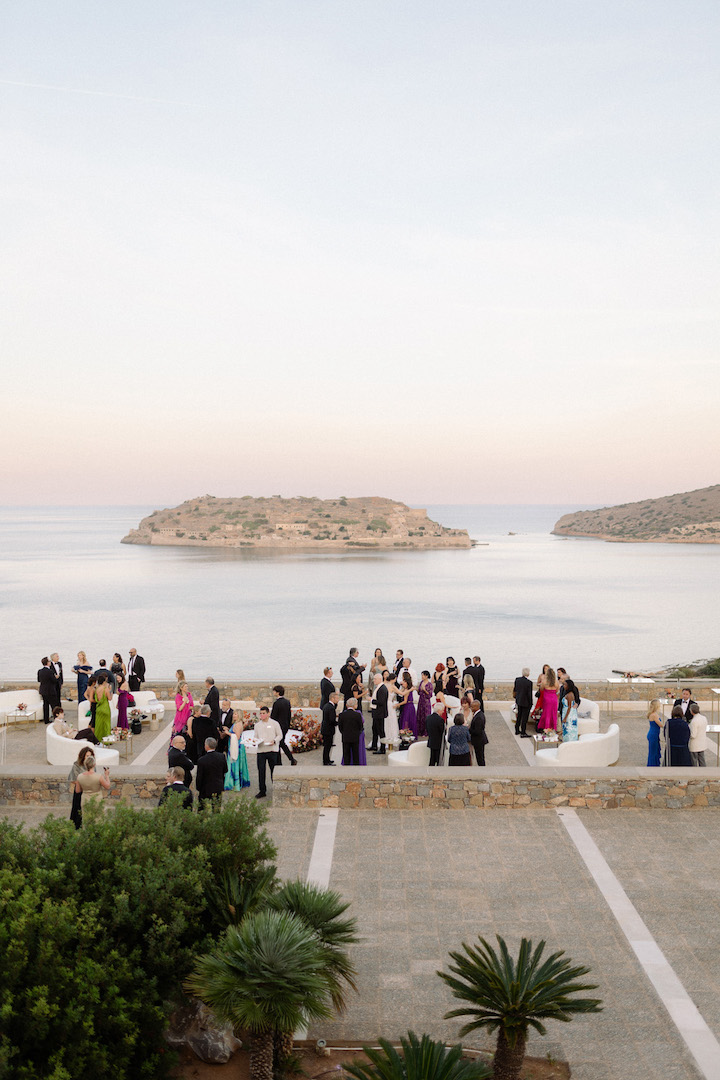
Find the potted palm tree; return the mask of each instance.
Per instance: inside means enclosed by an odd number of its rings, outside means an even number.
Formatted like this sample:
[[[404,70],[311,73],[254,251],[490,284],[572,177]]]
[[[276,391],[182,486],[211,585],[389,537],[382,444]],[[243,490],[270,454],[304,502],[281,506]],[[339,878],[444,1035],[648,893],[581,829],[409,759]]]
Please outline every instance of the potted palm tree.
[[[517,960],[512,959],[504,939],[497,935],[499,954],[482,936],[474,948],[462,942],[462,952],[451,952],[450,974],[441,971],[437,973],[451,989],[454,997],[466,1002],[465,1006],[446,1013],[445,1018],[467,1016],[473,1018],[461,1026],[460,1037],[479,1029],[498,1032],[493,1071],[494,1080],[519,1080],[529,1029],[534,1028],[541,1036],[547,1034],[542,1020],[552,1019],[569,1022],[575,1014],[600,1012],[602,1003],[599,999],[579,998],[576,994],[595,989],[596,985],[577,981],[591,970],[583,966],[576,966],[559,951],[542,960],[546,944],[544,940],[533,950],[532,940],[523,937]]]
[[[342,1066],[344,1071],[357,1080],[486,1080],[492,1072],[483,1060],[462,1060],[462,1046],[457,1045],[449,1049],[441,1042],[435,1041],[425,1034],[419,1040],[414,1032],[408,1032],[407,1039],[401,1037],[401,1053],[386,1040],[379,1039],[380,1050],[363,1046],[363,1051],[371,1063],[355,1063]]]
[[[215,949],[199,958],[184,986],[209,1006],[218,1019],[250,1032],[250,1080],[272,1080],[276,1032],[292,1031],[304,1022],[326,1018],[331,1015],[324,952],[317,936],[307,924],[292,914],[282,911],[260,911],[245,917],[238,926],[230,926]]]

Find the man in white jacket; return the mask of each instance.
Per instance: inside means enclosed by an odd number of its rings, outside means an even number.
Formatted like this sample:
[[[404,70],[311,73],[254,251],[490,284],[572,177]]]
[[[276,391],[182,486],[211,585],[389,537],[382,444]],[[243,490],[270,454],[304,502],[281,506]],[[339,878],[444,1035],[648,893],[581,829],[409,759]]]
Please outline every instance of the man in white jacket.
[[[706,767],[705,754],[707,747],[707,718],[700,711],[699,705],[693,702],[689,707],[690,719],[689,725],[690,729],[690,737],[688,745],[693,765]]]

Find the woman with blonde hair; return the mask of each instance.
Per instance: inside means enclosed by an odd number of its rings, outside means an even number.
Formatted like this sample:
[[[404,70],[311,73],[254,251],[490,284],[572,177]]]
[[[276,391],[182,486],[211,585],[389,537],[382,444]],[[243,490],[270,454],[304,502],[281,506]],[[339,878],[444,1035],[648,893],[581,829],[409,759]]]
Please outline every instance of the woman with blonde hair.
[[[86,653],[82,650],[77,653],[78,664],[74,665],[73,670],[77,676],[77,696],[78,704],[86,699],[86,693],[89,677],[92,673],[93,667],[88,663]]]
[[[86,771],[79,774],[76,780],[82,794],[81,801],[81,810],[84,810],[90,801],[101,801],[104,797],[103,792],[109,790],[111,786],[108,766],[104,767],[102,775],[96,774],[96,757],[91,753],[85,757],[84,764]]]
[[[176,694],[180,691],[183,685],[187,681],[183,669],[176,669]]]
[[[533,712],[541,714],[537,720],[537,730],[557,730],[558,718],[558,696],[556,676],[552,668],[546,666],[540,680],[540,694],[536,708]]]
[[[175,696],[176,712],[173,724],[173,729],[171,739],[180,734],[187,728],[191,712],[194,702],[191,694],[189,691],[187,683],[183,681],[178,687],[178,690]]]
[[[663,722],[661,712],[661,704],[659,699],[653,699],[649,705],[647,716],[649,723],[649,728],[647,733],[648,747],[648,752],[647,767],[658,767],[661,763],[661,755],[660,732],[663,727]]]

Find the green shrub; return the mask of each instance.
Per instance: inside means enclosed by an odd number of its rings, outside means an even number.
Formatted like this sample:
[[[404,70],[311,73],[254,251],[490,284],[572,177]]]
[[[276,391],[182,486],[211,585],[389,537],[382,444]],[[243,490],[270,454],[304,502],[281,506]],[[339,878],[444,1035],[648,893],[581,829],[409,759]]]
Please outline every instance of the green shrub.
[[[249,880],[261,873],[276,852],[261,828],[265,813],[252,803],[236,799],[217,814],[190,814],[174,804],[147,813],[121,806],[107,815],[91,807],[79,832],[66,820],[51,819],[30,832],[0,821],[0,1039],[0,1079],[25,1080],[87,1080],[102,1076],[131,1080],[164,1076],[171,1061],[162,1041],[164,1025],[197,954],[207,948],[225,923],[209,900],[213,883],[231,871]]]

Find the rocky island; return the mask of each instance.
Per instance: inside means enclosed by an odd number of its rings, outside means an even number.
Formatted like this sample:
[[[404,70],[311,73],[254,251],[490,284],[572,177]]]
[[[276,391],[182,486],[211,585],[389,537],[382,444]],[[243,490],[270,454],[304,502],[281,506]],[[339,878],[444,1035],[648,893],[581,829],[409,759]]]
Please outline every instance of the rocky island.
[[[278,549],[299,548],[356,549],[361,548],[385,549],[402,548],[432,549],[441,548],[470,548],[472,544],[467,531],[446,528],[428,518],[426,510],[414,509],[393,500],[376,497],[322,500],[314,497],[220,498],[208,495],[186,501],[173,509],[156,510],[120,541],[126,544]]]
[[[703,543],[720,543],[720,484],[693,491],[649,500],[563,515],[554,526],[553,534],[561,536],[588,537],[620,542]]]

